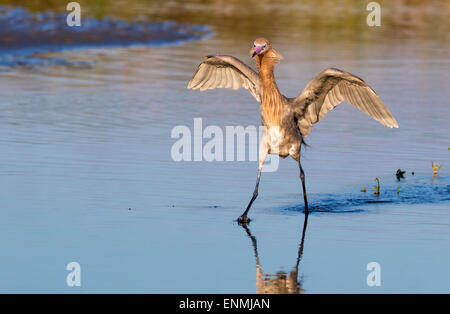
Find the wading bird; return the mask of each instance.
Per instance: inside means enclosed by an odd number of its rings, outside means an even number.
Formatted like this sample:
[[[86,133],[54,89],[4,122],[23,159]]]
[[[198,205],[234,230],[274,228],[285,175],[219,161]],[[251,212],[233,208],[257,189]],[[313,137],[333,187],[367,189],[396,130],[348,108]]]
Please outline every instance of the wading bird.
[[[245,224],[251,220],[247,216],[250,208],[257,197],[262,167],[268,154],[276,154],[283,158],[290,156],[297,161],[299,167],[306,213],[308,208],[304,171],[300,162],[303,139],[308,136],[312,125],[322,119],[326,113],[345,100],[364,112],[385,126],[398,128],[397,122],[370,86],[365,83],[361,78],[347,72],[333,68],[326,69],[313,78],[299,95],[294,98],[288,98],[281,94],[275,81],[273,68],[283,58],[265,38],[258,38],[254,42],[250,52],[251,56],[255,59],[258,71],[256,72],[237,58],[225,55],[209,55],[198,67],[189,83],[188,88],[204,90],[219,88],[231,88],[236,90],[242,87],[247,89],[260,104],[262,123],[266,130],[261,137],[259,156],[259,162],[256,185],[250,202],[238,221]]]

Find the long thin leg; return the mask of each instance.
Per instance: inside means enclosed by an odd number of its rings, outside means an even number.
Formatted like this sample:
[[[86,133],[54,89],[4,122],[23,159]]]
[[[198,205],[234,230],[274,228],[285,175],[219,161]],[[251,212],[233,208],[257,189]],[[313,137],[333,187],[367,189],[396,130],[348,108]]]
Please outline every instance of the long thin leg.
[[[301,165],[301,146],[303,143],[303,139],[302,142],[300,145],[298,153],[298,157],[294,159],[296,159],[298,163],[300,171],[300,178],[302,182],[303,195],[304,199],[305,209],[305,213],[308,213],[309,209],[308,208],[308,204],[306,190],[305,175],[303,169]]]
[[[298,162],[300,170],[300,178],[302,182],[303,193],[305,208],[305,213],[308,213],[309,209],[308,208],[308,204],[306,190],[305,175],[302,166],[301,167],[300,156]]]
[[[246,209],[242,215],[238,218],[238,221],[242,223],[247,223],[251,220],[247,217],[247,214],[253,203],[254,202],[258,195],[258,191],[261,174],[262,166],[259,166],[258,171],[257,177],[256,184],[252,197]]]
[[[268,153],[267,136],[266,131],[267,130],[263,129],[260,141],[259,158],[259,162],[257,178],[255,188],[251,199],[246,209],[242,215],[238,218],[238,222],[242,224],[247,224],[250,220],[247,216],[247,214],[258,195],[258,191],[261,174],[263,165],[266,159]]]

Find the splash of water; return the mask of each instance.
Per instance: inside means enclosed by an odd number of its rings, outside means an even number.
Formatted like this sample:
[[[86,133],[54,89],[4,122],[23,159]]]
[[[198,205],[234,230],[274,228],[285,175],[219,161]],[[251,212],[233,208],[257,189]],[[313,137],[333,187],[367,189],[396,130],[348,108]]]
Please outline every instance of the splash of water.
[[[379,195],[375,195],[371,193],[363,193],[325,194],[316,194],[308,195],[310,204],[309,209],[311,213],[347,213],[364,212],[369,210],[375,206],[382,206],[386,204],[403,204],[407,205],[420,204],[432,204],[450,201],[450,177],[442,176],[436,179],[418,178],[413,181],[407,181],[395,184],[384,184]],[[293,206],[284,206],[281,210],[304,212],[304,204],[298,204]],[[396,192],[399,187],[399,193]]]

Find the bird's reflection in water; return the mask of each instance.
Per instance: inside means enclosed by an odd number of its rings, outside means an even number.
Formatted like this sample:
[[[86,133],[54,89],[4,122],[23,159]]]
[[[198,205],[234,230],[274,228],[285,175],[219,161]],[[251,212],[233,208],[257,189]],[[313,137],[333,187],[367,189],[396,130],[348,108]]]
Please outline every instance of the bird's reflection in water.
[[[295,265],[289,274],[283,271],[280,271],[275,274],[264,274],[260,263],[257,246],[257,241],[255,235],[254,237],[246,224],[242,225],[252,242],[256,263],[256,284],[257,288],[256,292],[259,294],[298,294],[306,292],[302,287],[302,279],[299,280],[299,275],[298,271],[303,252],[306,231],[308,218],[308,211],[305,214],[301,239],[298,251],[297,259]]]

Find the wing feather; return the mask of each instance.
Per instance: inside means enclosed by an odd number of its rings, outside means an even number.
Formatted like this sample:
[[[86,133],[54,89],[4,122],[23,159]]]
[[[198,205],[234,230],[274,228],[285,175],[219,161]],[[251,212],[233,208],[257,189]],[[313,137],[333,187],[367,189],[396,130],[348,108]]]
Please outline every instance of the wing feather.
[[[330,68],[323,71],[312,80],[309,83],[299,96],[292,100],[295,106],[296,114],[298,125],[303,136],[306,137],[310,131],[312,124],[316,123],[322,119],[326,113],[334,108],[344,100],[361,110],[385,126],[399,128],[395,119],[374,91],[360,78],[347,72],[336,69]]]
[[[214,69],[209,69],[209,75],[207,81],[206,79],[204,84],[200,90],[203,91],[209,89],[214,86],[215,86],[214,84],[216,80],[216,75],[217,71],[212,70]]]
[[[242,88],[249,90],[256,100],[260,102],[261,100],[261,93],[260,80],[258,74],[252,69],[235,57],[222,55],[217,55],[213,56],[207,56],[205,60],[198,67],[188,85],[188,88],[195,89],[200,89],[201,92],[208,89],[223,88],[230,88],[235,90]]]
[[[225,70],[227,75],[227,79],[226,83],[225,88],[230,88],[230,90],[233,86],[233,79],[232,70],[230,68],[226,68]]]
[[[218,68],[216,72],[217,72],[218,78],[216,82],[214,83],[218,85],[216,86],[220,86],[223,85],[224,77],[224,72],[223,68]]]
[[[210,79],[213,73],[213,72],[212,68],[206,68],[204,74],[203,73],[203,78],[201,82],[200,83],[200,91],[204,91],[204,90],[208,89],[209,83],[210,83]]]

